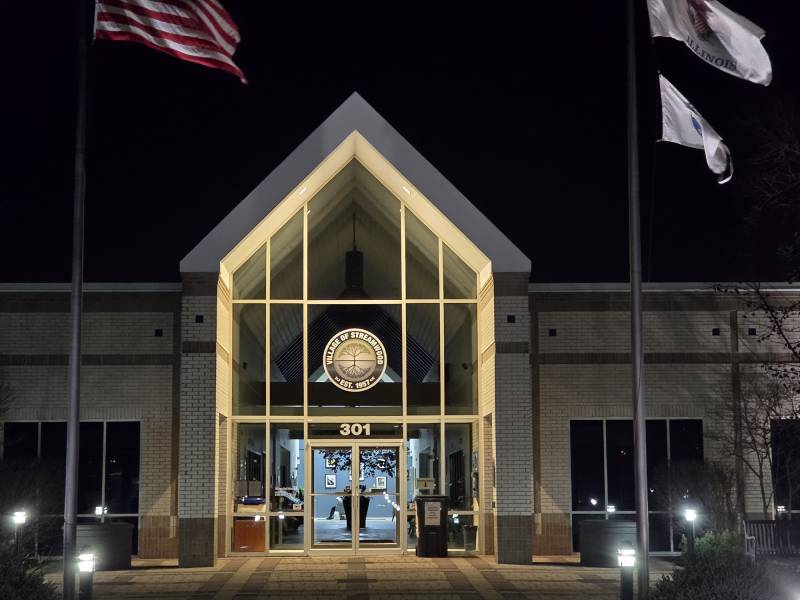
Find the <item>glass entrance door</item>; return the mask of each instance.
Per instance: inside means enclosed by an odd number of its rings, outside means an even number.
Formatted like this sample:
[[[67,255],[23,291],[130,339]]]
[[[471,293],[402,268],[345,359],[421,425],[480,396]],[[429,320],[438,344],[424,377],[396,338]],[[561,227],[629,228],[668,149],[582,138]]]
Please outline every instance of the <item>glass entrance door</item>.
[[[400,461],[399,446],[375,446],[359,445],[358,452],[360,475],[359,497],[360,526],[358,540],[359,547],[398,546],[401,516],[399,499],[398,476]]]
[[[399,548],[402,517],[399,492],[400,444],[353,444],[315,445],[311,447],[311,467],[312,473],[311,506],[313,525],[311,532],[311,545],[314,550],[326,548],[356,551],[371,548]]]

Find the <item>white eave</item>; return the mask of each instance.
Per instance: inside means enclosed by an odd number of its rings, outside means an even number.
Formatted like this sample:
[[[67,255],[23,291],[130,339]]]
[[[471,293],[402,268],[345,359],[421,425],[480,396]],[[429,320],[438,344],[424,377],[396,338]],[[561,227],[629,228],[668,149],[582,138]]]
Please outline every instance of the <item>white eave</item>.
[[[272,172],[226,216],[180,263],[180,272],[219,272],[221,260],[260,223],[319,165],[350,135],[357,132],[419,191],[462,233],[489,258],[494,272],[531,272],[531,261],[516,246],[428,161],[417,151],[357,93],[353,93]]]

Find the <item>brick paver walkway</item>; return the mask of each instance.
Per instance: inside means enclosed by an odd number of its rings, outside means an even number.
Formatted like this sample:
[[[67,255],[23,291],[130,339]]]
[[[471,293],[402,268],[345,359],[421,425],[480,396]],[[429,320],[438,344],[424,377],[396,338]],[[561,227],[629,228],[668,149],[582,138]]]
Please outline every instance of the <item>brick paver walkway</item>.
[[[582,568],[570,565],[499,565],[490,557],[423,559],[412,556],[348,557],[233,558],[219,560],[214,568],[177,569],[174,561],[136,561],[130,571],[100,572],[95,574],[94,597],[101,600],[146,599],[212,599],[239,600],[263,598],[366,600],[379,598],[394,599],[408,598],[443,599],[557,599],[588,598],[592,600],[610,600],[618,598],[619,573],[617,569]]]

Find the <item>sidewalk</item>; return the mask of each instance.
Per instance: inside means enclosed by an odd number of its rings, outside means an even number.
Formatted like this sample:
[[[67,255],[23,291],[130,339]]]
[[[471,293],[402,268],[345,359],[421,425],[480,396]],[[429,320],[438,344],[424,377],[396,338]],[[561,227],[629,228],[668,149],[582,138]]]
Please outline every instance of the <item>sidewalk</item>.
[[[499,565],[490,557],[424,559],[411,556],[350,557],[232,558],[219,560],[214,568],[179,569],[175,560],[135,560],[133,570],[95,573],[94,597],[98,599],[152,599],[250,599],[274,597],[297,599],[310,598],[352,600],[418,598],[423,597],[427,600],[446,599],[562,599],[587,598],[595,600],[616,600],[619,596],[619,571],[615,569],[583,568],[571,565],[539,564],[529,566]],[[659,562],[651,575],[654,580],[667,568],[667,563]]]

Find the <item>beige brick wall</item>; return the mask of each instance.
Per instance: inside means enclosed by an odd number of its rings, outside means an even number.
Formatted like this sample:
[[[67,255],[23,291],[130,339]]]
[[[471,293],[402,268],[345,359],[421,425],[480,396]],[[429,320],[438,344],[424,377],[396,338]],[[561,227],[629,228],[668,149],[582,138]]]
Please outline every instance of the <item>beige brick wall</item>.
[[[89,312],[84,314],[82,336],[82,353],[87,354],[173,354],[173,314],[166,312],[132,312],[120,313],[116,312],[94,313]],[[67,354],[69,350],[70,321],[67,313],[0,313],[0,354]],[[162,337],[155,337],[155,329],[162,329]]]
[[[630,352],[630,316],[629,312],[544,312],[539,314],[539,353],[617,353]],[[730,321],[728,311],[712,312],[648,312],[643,315],[643,327],[645,352],[675,353],[680,352],[730,352]],[[720,336],[712,336],[713,328],[719,328]],[[556,329],[556,337],[549,336],[549,329]]]

